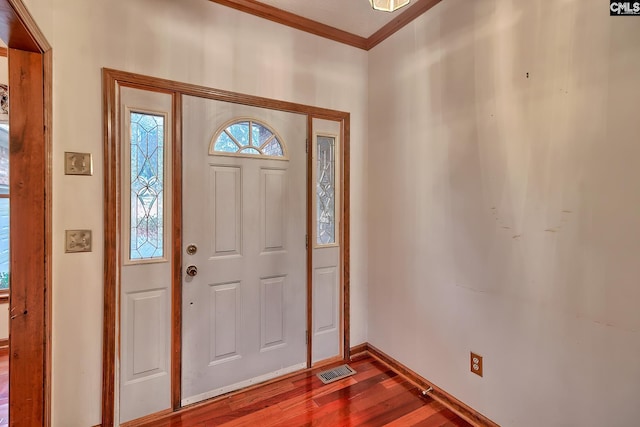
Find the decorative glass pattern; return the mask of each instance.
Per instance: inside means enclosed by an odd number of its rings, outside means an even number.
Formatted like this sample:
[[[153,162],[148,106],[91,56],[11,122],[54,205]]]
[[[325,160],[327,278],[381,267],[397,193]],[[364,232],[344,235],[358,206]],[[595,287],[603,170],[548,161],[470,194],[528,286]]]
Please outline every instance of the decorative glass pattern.
[[[317,190],[317,244],[322,245],[332,244],[336,243],[335,236],[335,141],[335,137],[317,136]]]
[[[282,144],[274,132],[265,125],[256,121],[243,119],[235,122],[229,125],[217,135],[210,154],[222,153],[229,154],[276,157],[284,157],[284,152]]]
[[[9,194],[9,125],[5,123],[0,123],[0,194]]]
[[[0,123],[0,291],[9,289],[10,275],[9,271],[10,263],[10,209],[9,186],[9,125],[5,123]]]
[[[0,198],[0,290],[4,290],[9,288],[9,263],[10,259],[9,255],[10,241],[10,198]]]
[[[131,186],[130,241],[130,260],[143,260],[163,257],[164,241],[164,158],[165,120],[164,116],[145,113],[133,112],[130,115],[130,156],[131,160],[130,171]]]

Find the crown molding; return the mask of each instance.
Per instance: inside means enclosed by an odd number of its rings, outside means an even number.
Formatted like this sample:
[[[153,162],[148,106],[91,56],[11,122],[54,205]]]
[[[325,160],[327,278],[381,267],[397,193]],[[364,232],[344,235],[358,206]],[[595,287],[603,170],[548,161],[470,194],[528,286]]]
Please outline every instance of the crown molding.
[[[430,9],[443,0],[418,0],[395,18],[367,38],[312,20],[254,0],[210,0],[210,1],[284,25],[360,49],[368,51]]]
[[[287,26],[358,48],[366,50],[367,42],[366,38],[315,21],[254,0],[210,0],[210,1],[281,24]]]
[[[369,50],[376,46],[382,42],[418,17],[420,16],[442,1],[443,0],[418,0],[394,19],[382,27],[368,38],[367,41],[366,50]]]

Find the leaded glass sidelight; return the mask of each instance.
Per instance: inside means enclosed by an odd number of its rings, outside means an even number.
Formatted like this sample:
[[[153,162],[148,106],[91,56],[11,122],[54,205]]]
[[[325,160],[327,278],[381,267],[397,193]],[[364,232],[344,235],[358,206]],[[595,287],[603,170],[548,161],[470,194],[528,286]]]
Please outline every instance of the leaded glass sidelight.
[[[335,234],[336,226],[335,213],[336,176],[335,169],[335,137],[323,136],[318,136],[316,149],[317,155],[316,173],[317,211],[317,245],[324,245],[336,243]]]
[[[284,145],[274,131],[265,124],[255,120],[245,119],[239,119],[225,125],[214,137],[208,154],[215,154],[257,157],[272,157],[284,159],[285,155]]]
[[[144,260],[162,258],[164,253],[164,215],[165,133],[165,116],[138,112],[130,112],[130,194],[131,198],[130,211],[130,260]]]

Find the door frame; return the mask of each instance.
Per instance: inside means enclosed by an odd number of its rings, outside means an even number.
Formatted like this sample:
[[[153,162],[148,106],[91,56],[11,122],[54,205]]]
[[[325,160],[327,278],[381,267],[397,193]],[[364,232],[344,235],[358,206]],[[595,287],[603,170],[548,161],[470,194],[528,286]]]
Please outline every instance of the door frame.
[[[10,338],[9,403],[10,418],[24,425],[36,425],[49,426],[51,422],[51,238],[52,234],[51,213],[52,176],[51,172],[52,50],[45,37],[21,0],[0,0],[0,38],[8,45],[9,81],[11,90],[10,141],[10,233],[22,238],[10,240],[10,270],[17,273],[11,274],[9,334]]]
[[[312,119],[316,118],[341,122],[342,140],[340,153],[341,185],[340,201],[341,251],[342,358],[349,359],[350,309],[349,297],[350,211],[349,195],[350,189],[349,168],[350,114],[345,112],[238,93],[111,69],[103,68],[102,73],[103,80],[104,142],[104,217],[105,225],[103,357],[102,426],[109,427],[114,426],[117,389],[116,366],[120,356],[120,257],[122,243],[120,239],[121,221],[121,151],[119,134],[119,88],[123,86],[171,94],[173,98],[173,121],[174,125],[173,142],[173,238],[171,264],[172,277],[171,340],[171,389],[172,411],[181,409],[181,336],[182,200],[181,196],[182,180],[182,96],[186,95],[307,115],[307,142],[312,143]],[[307,249],[307,330],[310,334],[307,349],[307,367],[311,367],[312,342],[311,327],[312,290],[311,273],[312,249]],[[312,160],[310,151],[307,155],[307,234],[311,236],[312,218],[311,209],[314,192],[311,177]]]

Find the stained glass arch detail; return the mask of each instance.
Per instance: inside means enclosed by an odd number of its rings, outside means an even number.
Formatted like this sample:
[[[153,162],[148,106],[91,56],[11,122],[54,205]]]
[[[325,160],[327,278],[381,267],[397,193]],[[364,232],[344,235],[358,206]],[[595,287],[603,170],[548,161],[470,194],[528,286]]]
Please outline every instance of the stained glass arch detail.
[[[282,139],[275,130],[265,123],[255,119],[249,118],[237,118],[224,124],[214,135],[211,141],[209,149],[209,155],[220,155],[246,157],[267,157],[285,161],[288,157],[286,147]]]

